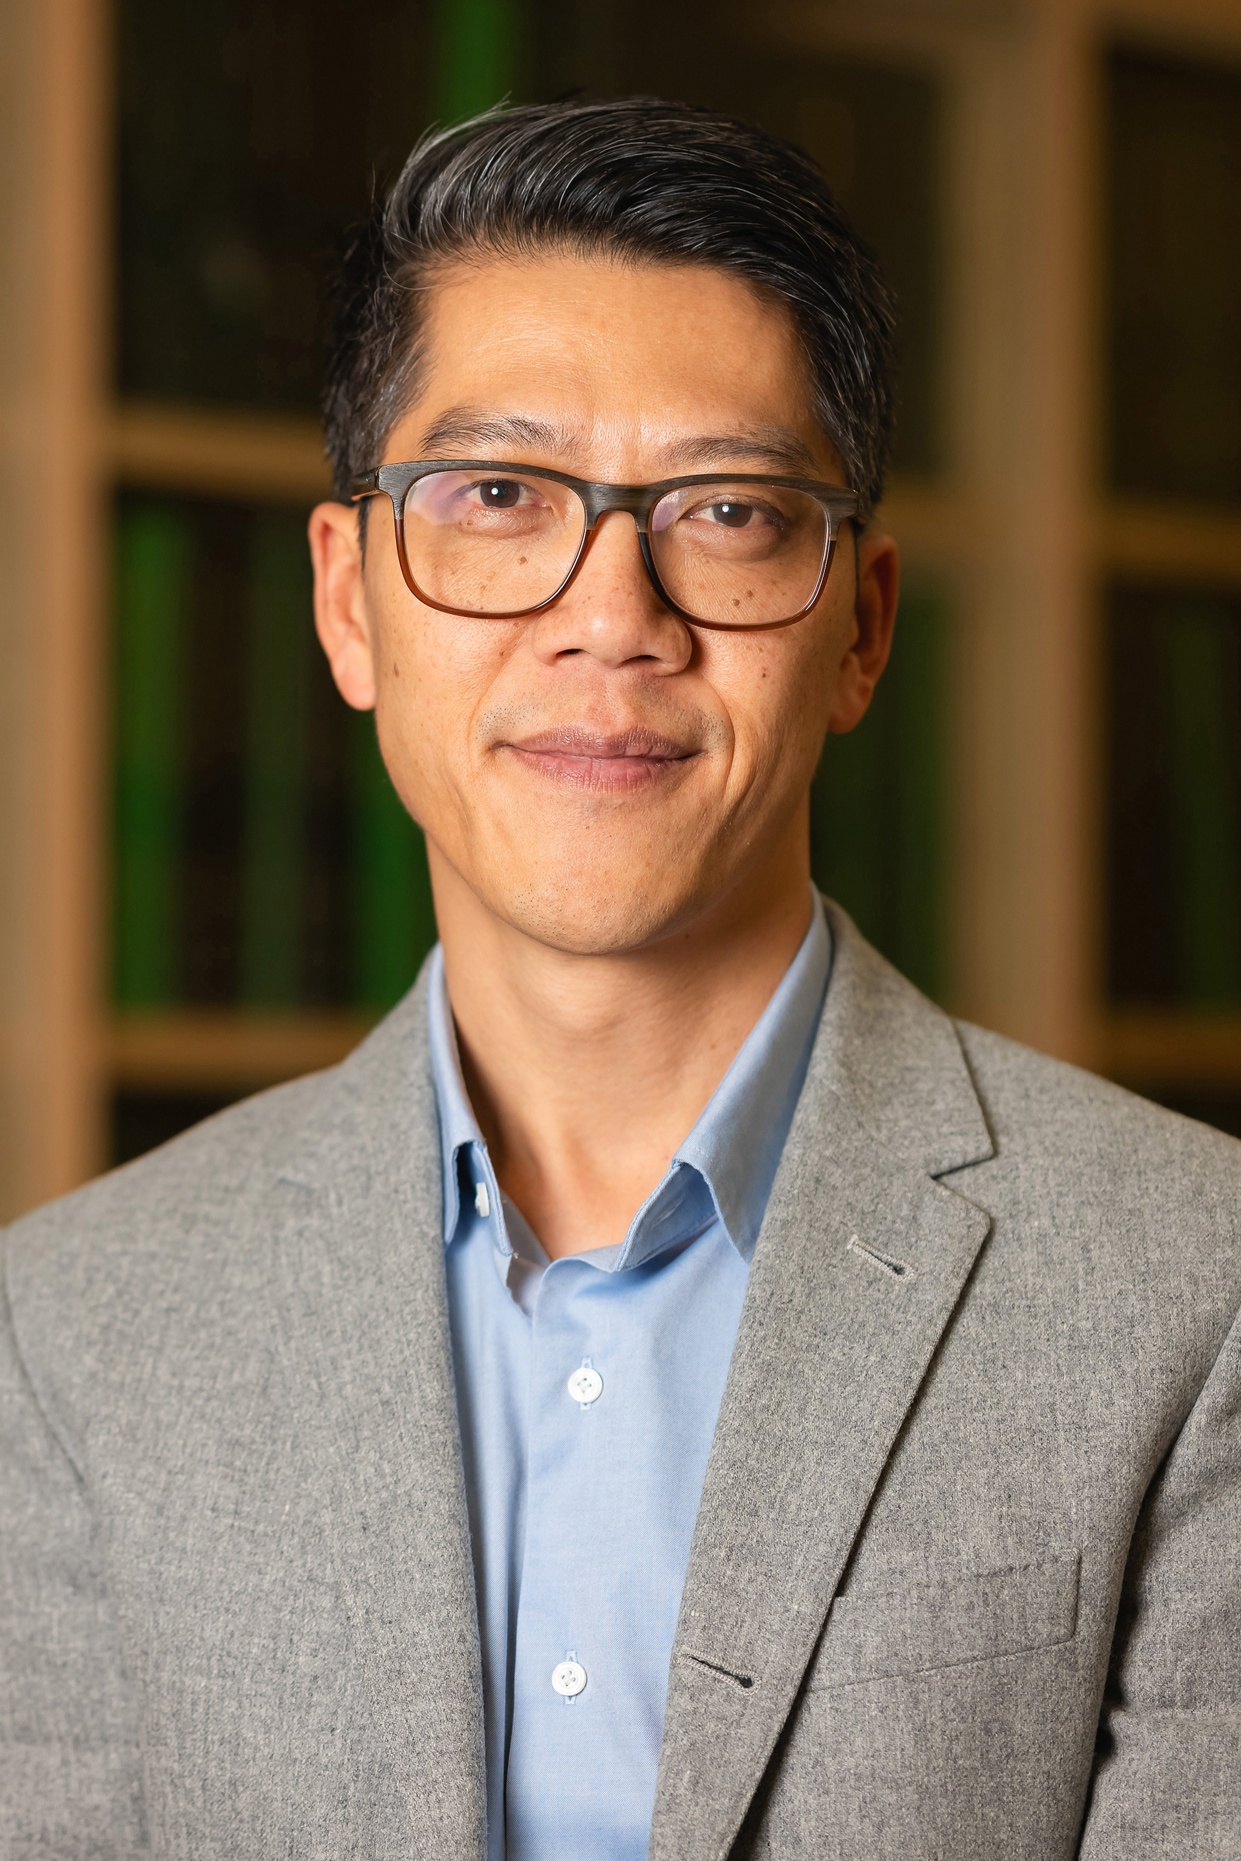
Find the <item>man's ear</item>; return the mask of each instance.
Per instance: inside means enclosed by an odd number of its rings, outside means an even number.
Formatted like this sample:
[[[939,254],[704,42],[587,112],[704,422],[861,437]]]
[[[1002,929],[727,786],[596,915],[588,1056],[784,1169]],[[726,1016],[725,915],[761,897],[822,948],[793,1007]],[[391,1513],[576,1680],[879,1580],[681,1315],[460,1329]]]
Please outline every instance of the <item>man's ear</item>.
[[[895,539],[882,533],[855,532],[856,588],[851,640],[841,662],[828,721],[828,731],[841,734],[852,730],[865,714],[890,653],[899,591],[899,558]]]
[[[357,507],[327,501],[317,506],[310,516],[308,531],[314,574],[314,604],[316,631],[327,656],[335,683],[348,704],[361,711],[375,708],[376,683],[372,642],[363,586],[363,568]]]

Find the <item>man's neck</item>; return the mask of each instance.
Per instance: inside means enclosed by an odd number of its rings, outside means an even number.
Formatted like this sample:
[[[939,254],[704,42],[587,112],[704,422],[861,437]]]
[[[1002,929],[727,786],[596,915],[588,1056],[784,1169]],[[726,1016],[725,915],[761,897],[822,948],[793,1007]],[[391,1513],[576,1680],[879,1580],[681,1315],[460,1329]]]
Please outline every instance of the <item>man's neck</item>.
[[[783,977],[810,925],[811,905],[806,860],[796,854],[693,923],[651,945],[619,955],[578,955],[537,941],[492,915],[432,849],[432,869],[448,987],[467,1088],[499,1180],[553,1258],[622,1241],[634,1214],[662,1177]]]

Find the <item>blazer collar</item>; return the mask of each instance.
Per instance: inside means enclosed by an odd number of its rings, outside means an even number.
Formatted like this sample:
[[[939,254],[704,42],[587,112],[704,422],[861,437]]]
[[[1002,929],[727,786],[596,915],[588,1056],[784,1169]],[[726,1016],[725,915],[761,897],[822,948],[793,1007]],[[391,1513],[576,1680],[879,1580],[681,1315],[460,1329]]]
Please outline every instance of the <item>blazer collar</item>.
[[[994,1144],[953,1022],[878,954],[839,906],[825,899],[835,952],[821,1025],[803,1100],[812,1123],[811,1103],[821,1109],[829,1093],[840,1099],[882,1148],[889,1149],[935,1178],[994,1156]]]
[[[706,1475],[671,1661],[665,1727],[650,1846],[651,1861],[722,1861],[732,1848],[789,1713],[882,1471],[990,1227],[986,1213],[935,1179],[994,1153],[954,1027],[865,943],[842,911],[830,908],[835,958],[818,1039],[762,1228]]]

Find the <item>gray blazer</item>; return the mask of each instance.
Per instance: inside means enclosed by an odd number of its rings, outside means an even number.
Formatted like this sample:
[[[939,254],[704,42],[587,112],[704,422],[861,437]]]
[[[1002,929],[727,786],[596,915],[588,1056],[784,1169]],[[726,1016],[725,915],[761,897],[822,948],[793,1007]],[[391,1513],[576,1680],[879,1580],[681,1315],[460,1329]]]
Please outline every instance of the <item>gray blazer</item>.
[[[1241,1145],[948,1017],[897,976],[833,909],[834,963],[820,1032],[757,1249],[700,1508],[674,1649],[650,1853],[660,1861],[849,1857],[1127,1861],[1241,1856],[1241,1343],[1232,1322],[1241,1297]],[[439,1146],[421,992],[417,989],[342,1067],[254,1099],[11,1229],[0,1356],[1,1856],[25,1857],[474,1861],[484,1850],[479,1644],[446,1317]]]

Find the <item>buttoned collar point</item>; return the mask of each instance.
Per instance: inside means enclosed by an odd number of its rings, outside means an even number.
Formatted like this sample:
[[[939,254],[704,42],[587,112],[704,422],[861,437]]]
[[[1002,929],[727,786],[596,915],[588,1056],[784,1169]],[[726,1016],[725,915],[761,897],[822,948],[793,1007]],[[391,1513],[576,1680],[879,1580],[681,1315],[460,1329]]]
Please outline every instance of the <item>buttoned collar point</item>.
[[[445,977],[442,946],[437,943],[427,963],[427,1023],[441,1138],[444,1195],[443,1234],[446,1246],[455,1238],[465,1209],[494,1222],[496,1242],[506,1254],[512,1251],[503,1219],[500,1190],[466,1090]],[[485,1191],[488,1216],[483,1217],[478,1192],[480,1183]]]

